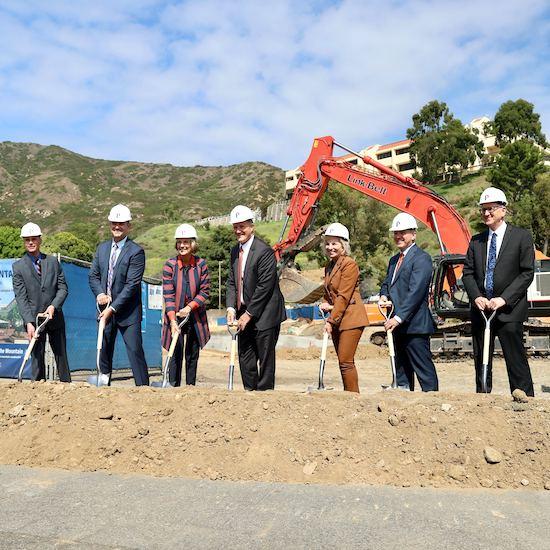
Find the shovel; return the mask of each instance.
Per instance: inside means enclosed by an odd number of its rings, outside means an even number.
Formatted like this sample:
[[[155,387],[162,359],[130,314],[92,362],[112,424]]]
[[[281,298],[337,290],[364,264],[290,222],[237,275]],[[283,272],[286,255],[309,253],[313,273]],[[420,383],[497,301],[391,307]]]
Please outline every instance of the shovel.
[[[231,336],[230,360],[228,376],[228,390],[233,390],[234,370],[235,366],[235,362],[237,343],[237,337],[239,333],[239,329],[234,325],[229,325],[228,323],[227,327],[228,331]]]
[[[96,375],[89,376],[87,380],[90,385],[98,387],[105,385],[101,380],[100,361],[100,357],[102,348],[104,331],[106,324],[105,319],[102,317],[99,321],[98,330],[97,341],[96,350],[97,348],[96,359]],[[109,306],[111,302],[111,298],[109,296],[109,301],[105,304],[101,306],[96,302],[96,307],[99,314],[100,314]]]
[[[392,374],[392,382],[390,386],[384,385],[383,386],[384,389],[396,389],[397,387],[395,353],[394,343],[392,331],[387,331],[387,340],[389,352],[390,359],[390,363]],[[378,304],[378,308],[382,316],[387,320],[389,320],[394,310],[394,305],[390,302],[386,302],[383,304]]]
[[[487,378],[489,362],[490,340],[490,335],[491,333],[490,328],[491,322],[495,316],[497,312],[496,308],[489,317],[486,315],[485,310],[481,312],[483,317],[485,321],[485,325],[483,347],[482,369],[481,378],[481,389],[482,393],[488,393],[487,382]]]
[[[151,383],[151,387],[164,388],[173,388],[169,381],[169,365],[175,351],[176,346],[181,336],[180,332],[172,335],[172,339],[168,352],[166,356],[164,365],[163,370],[163,377],[161,382],[156,381]],[[186,315],[178,325],[178,329],[181,330],[183,326],[187,323],[189,319],[189,315]]]
[[[22,382],[24,368],[27,362],[30,357],[36,342],[40,336],[41,333],[50,319],[49,316],[43,313],[39,313],[36,317],[36,326],[34,334],[30,341],[26,351],[24,355],[20,369],[18,375],[18,382]],[[42,322],[38,321],[43,318]]]

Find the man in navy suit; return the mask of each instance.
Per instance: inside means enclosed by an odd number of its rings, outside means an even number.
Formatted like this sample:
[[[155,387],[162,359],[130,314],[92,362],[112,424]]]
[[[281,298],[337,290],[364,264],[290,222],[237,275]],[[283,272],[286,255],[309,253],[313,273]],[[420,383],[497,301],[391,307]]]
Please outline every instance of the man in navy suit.
[[[100,357],[100,373],[98,385],[109,385],[112,371],[112,363],[117,331],[122,334],[136,385],[149,385],[149,375],[142,344],[141,323],[142,315],[141,284],[145,267],[145,251],[128,237],[131,227],[131,212],[126,206],[119,204],[112,208],[108,218],[113,239],[98,245],[89,274],[89,283],[99,305],[105,307],[100,315],[106,322],[102,349]]]
[[[492,359],[495,335],[499,337],[509,378],[510,391],[517,389],[523,390],[529,396],[535,396],[532,378],[523,341],[523,323],[528,317],[527,290],[534,277],[534,247],[531,234],[526,230],[506,223],[507,201],[505,194],[499,189],[491,187],[484,190],[479,200],[480,214],[488,229],[472,237],[464,265],[463,282],[471,302],[472,336],[476,374],[476,392],[482,392],[483,335],[485,324],[480,312],[490,315],[496,309],[496,315],[491,325],[489,361],[487,372],[487,391],[492,392]]]
[[[417,224],[414,217],[406,213],[401,213],[394,217],[390,230],[393,234],[394,241],[400,252],[390,259],[387,274],[380,290],[380,306],[390,300],[394,306],[394,314],[385,324],[386,331],[392,331],[395,345],[397,385],[402,389],[414,390],[414,373],[418,379],[422,391],[438,391],[438,378],[432,359],[430,348],[430,336],[434,331],[434,322],[428,307],[428,296],[432,270],[432,261],[430,256],[415,244]]]

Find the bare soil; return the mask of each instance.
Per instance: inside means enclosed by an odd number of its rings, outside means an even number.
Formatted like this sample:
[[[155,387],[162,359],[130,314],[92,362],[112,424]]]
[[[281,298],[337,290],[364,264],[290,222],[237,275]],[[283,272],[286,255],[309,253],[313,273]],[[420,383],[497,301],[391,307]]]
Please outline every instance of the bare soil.
[[[235,392],[225,390],[228,355],[205,350],[200,357],[198,386],[164,390],[134,387],[132,381],[119,376],[110,388],[95,389],[80,381],[69,385],[57,383],[18,383],[5,381],[0,384],[0,463],[88,471],[95,470],[160,476],[309,483],[380,484],[403,486],[518,488],[524,490],[550,488],[550,394],[540,392],[541,384],[550,384],[550,359],[530,361],[538,397],[525,403],[512,402],[502,360],[496,360],[493,395],[477,395],[473,393],[473,366],[471,361],[438,364],[441,393],[381,391],[380,385],[389,381],[390,375],[385,350],[365,345],[358,355],[361,395],[344,394],[333,352],[329,353],[325,382],[332,389],[324,392],[305,392],[308,385],[316,386],[319,350],[279,350],[276,392],[243,392],[237,372]]]

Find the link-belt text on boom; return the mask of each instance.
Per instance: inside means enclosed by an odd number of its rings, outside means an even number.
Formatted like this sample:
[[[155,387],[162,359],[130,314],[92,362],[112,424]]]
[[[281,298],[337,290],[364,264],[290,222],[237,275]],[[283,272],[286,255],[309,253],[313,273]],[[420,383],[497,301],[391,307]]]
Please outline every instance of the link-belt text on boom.
[[[347,179],[348,182],[356,184],[368,189],[376,192],[384,196],[387,192],[387,188],[383,186],[378,186],[372,182],[368,182],[352,175],[348,174]]]

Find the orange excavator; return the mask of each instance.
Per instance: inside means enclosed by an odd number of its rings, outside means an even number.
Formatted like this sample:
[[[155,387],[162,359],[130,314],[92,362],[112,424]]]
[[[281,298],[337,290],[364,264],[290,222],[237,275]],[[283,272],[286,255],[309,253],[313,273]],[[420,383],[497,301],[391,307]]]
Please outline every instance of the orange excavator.
[[[312,303],[322,298],[323,288],[303,277],[294,267],[294,259],[298,253],[309,251],[320,243],[323,227],[314,231],[314,221],[320,200],[332,180],[347,186],[385,204],[412,215],[436,234],[441,254],[434,258],[430,305],[434,317],[442,328],[439,335],[432,342],[432,350],[441,354],[471,352],[471,340],[468,336],[469,301],[461,280],[463,263],[471,236],[468,226],[457,210],[445,199],[416,180],[399,173],[367,156],[363,156],[337,142],[330,136],[315,139],[308,159],[300,169],[300,176],[287,211],[287,217],[278,242],[273,247],[279,264],[281,289],[287,301],[297,303]],[[550,317],[550,259],[537,251],[537,273],[528,293],[531,317]],[[550,325],[534,319],[526,323],[526,346],[533,353],[547,354],[550,350]],[[335,157],[333,153],[335,145],[350,154],[346,158]],[[360,168],[349,160],[358,157],[368,168]],[[381,344],[381,335],[374,334],[374,341]],[[452,323],[444,323],[448,319],[453,319]]]

